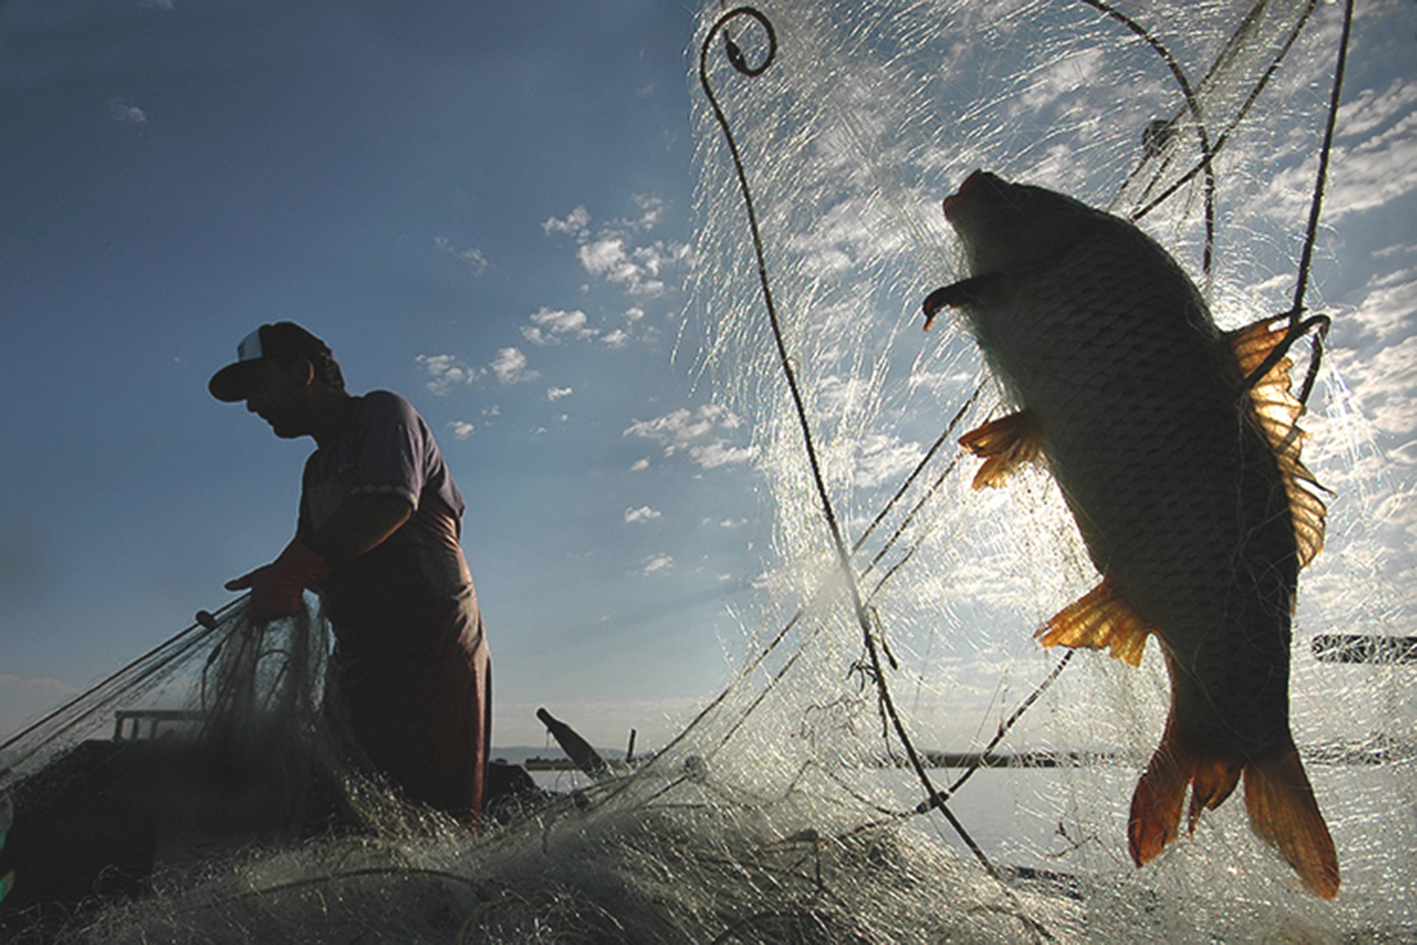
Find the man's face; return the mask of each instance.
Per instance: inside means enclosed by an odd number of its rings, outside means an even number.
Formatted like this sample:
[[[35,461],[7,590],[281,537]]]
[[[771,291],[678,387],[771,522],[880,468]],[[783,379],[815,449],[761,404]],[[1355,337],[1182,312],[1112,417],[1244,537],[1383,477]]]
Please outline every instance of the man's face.
[[[311,373],[309,363],[302,361],[292,365],[283,365],[271,360],[262,360],[256,364],[247,386],[246,404],[248,411],[255,413],[271,425],[275,434],[282,438],[297,438],[311,433],[308,391]]]

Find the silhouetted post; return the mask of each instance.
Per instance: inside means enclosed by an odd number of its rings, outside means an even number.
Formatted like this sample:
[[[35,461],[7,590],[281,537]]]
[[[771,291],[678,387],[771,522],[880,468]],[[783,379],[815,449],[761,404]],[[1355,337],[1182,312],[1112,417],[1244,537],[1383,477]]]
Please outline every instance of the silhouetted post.
[[[554,718],[543,708],[538,708],[536,715],[577,767],[589,776],[598,780],[609,775],[609,766],[602,756],[587,742],[568,725]]]

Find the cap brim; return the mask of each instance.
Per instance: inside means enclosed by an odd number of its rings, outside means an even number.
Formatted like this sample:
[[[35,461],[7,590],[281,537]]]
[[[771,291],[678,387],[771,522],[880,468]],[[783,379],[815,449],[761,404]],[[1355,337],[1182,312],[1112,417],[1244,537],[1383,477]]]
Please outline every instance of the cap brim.
[[[259,363],[259,358],[230,364],[220,370],[210,379],[208,387],[211,394],[220,401],[229,403],[244,400],[247,396],[248,384],[255,366]]]

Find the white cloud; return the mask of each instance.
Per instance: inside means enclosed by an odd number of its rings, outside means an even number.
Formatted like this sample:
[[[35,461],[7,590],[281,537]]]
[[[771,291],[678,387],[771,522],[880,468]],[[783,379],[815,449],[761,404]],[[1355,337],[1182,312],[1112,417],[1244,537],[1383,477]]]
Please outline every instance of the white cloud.
[[[435,246],[442,252],[452,257],[472,272],[474,276],[479,276],[487,270],[489,263],[481,250],[475,248],[461,249],[456,248],[447,238],[440,235],[435,237]]]
[[[1407,111],[1390,127],[1349,144],[1334,146],[1329,181],[1324,202],[1325,219],[1332,224],[1349,214],[1381,206],[1417,189],[1417,110],[1413,110],[1414,96],[1405,93],[1392,99]],[[1294,219],[1306,210],[1312,195],[1317,165],[1317,156],[1312,156],[1299,164],[1285,169],[1274,177],[1260,196],[1260,209],[1277,219]],[[1378,116],[1376,103],[1366,119],[1360,117],[1358,127],[1365,129],[1378,127],[1389,115]]]
[[[1374,287],[1359,305],[1353,317],[1364,328],[1375,333],[1381,341],[1386,341],[1400,334],[1410,334],[1417,326],[1417,273],[1412,270],[1402,270],[1374,283]]]
[[[813,221],[809,228],[792,236],[788,241],[788,248],[802,257],[801,264],[811,270],[827,274],[838,274],[850,269],[860,260],[878,260],[899,254],[904,246],[904,235],[897,220],[890,216],[889,208],[862,197],[852,197],[825,208]]]
[[[1060,98],[1081,88],[1097,87],[1101,81],[1100,76],[1104,63],[1104,50],[1100,47],[1085,50],[1065,56],[1032,77],[1028,89],[1018,98],[1018,104],[1011,110],[1015,114],[1021,114],[1027,111],[1040,111],[1056,102]]]
[[[916,467],[925,455],[919,444],[914,442],[902,443],[897,436],[873,433],[863,438],[860,445],[853,477],[856,485],[865,488],[877,487],[897,476]]]
[[[628,523],[637,523],[651,521],[661,517],[662,513],[648,506],[644,506],[637,509],[626,508],[624,515],[624,521]]]
[[[612,348],[620,348],[624,347],[636,339],[636,335],[632,333],[637,325],[644,319],[646,314],[644,309],[633,305],[624,312],[624,317],[629,326],[625,328],[616,328],[604,335],[601,339],[606,346]],[[638,333],[640,340],[650,340],[658,336],[657,328],[651,327],[641,329]]]
[[[724,427],[738,427],[738,420],[724,407],[713,404],[707,404],[694,411],[684,408],[679,408],[663,416],[647,421],[635,421],[623,434],[655,439],[678,446],[684,446],[694,439],[704,435],[715,429],[722,420]]]
[[[557,233],[579,235],[585,232],[589,225],[591,218],[588,212],[584,206],[578,206],[563,220],[552,218],[546,220],[542,225],[544,231],[548,234]]]
[[[449,427],[451,428],[456,439],[460,440],[464,440],[470,437],[475,432],[476,428],[472,422],[458,420],[449,422]]]
[[[669,457],[685,451],[692,462],[705,469],[752,461],[757,451],[750,447],[735,447],[721,433],[736,430],[741,424],[740,419],[730,411],[720,405],[706,404],[693,411],[683,407],[660,417],[645,421],[635,421],[622,435],[654,440],[664,445],[664,456]]]
[[[547,389],[547,400],[553,402],[572,395],[573,389],[569,387],[564,388],[552,387]]]
[[[1339,113],[1336,134],[1341,138],[1365,135],[1381,127],[1394,117],[1410,110],[1417,102],[1417,80],[1399,78],[1394,80],[1387,89],[1380,93],[1371,88],[1360,91],[1351,101],[1344,103]]]
[[[751,447],[734,447],[727,445],[726,441],[719,440],[706,445],[690,447],[689,454],[693,462],[705,469],[716,468],[720,466],[748,463],[756,456],[756,450]]]
[[[674,559],[668,555],[659,555],[650,559],[642,572],[646,575],[672,568],[674,564]]]
[[[578,256],[584,268],[593,275],[602,276],[613,281],[628,281],[634,275],[634,267],[630,262],[625,250],[625,240],[621,237],[606,237],[582,245],[578,251]]]
[[[1417,188],[1417,111],[1407,115],[1391,128],[1364,141],[1342,154],[1337,148],[1334,157],[1334,175],[1324,207],[1326,216],[1332,221],[1352,212],[1380,206]]]
[[[1404,442],[1417,435],[1417,334],[1396,344],[1369,351],[1360,352],[1349,349],[1333,349],[1335,363],[1351,385],[1362,414],[1370,419],[1375,430]]]
[[[633,228],[639,230],[649,230],[659,223],[663,214],[667,210],[668,204],[660,198],[647,195],[634,195],[633,200],[637,207],[641,212],[639,217],[625,222]]]
[[[142,109],[123,100],[114,98],[109,103],[109,114],[114,121],[141,124],[147,123],[148,117]]]
[[[494,418],[500,416],[500,406],[496,404],[492,404],[481,408],[481,415],[485,418]]]
[[[630,471],[641,471],[649,467],[650,463],[647,458],[641,458],[633,463],[630,467]]]
[[[519,349],[512,347],[500,348],[491,366],[491,370],[502,384],[509,385],[533,381],[539,377],[539,371],[527,370],[528,360]]]
[[[417,355],[416,360],[432,378],[425,386],[432,393],[439,396],[445,396],[458,386],[470,385],[486,372],[481,369],[472,367],[458,360],[453,355],[441,354],[439,355]]]
[[[545,232],[574,235],[577,241],[577,257],[584,269],[594,278],[619,287],[632,296],[657,297],[669,291],[669,276],[690,260],[690,248],[684,243],[658,241],[640,246],[641,237],[661,223],[668,206],[661,198],[642,194],[633,196],[635,215],[613,220],[592,232],[590,214],[580,205],[564,219],[549,218],[542,225]],[[632,340],[629,333],[622,328],[610,334],[605,343],[612,347],[620,347]],[[534,344],[546,343],[551,337],[544,328],[540,331],[529,328],[522,331]],[[626,313],[631,325],[644,316],[643,310],[635,308]],[[581,289],[588,292],[592,286],[588,284]]]
[[[689,253],[688,245],[680,243],[657,241],[647,246],[631,247],[624,236],[612,233],[603,233],[595,239],[582,243],[577,252],[581,264],[589,274],[621,286],[630,294],[654,297],[663,294],[668,290],[664,279],[671,270],[687,260]]]
[[[589,328],[586,314],[579,310],[554,310],[543,306],[538,312],[530,316],[532,326],[524,326],[521,330],[524,337],[534,345],[543,346],[557,344],[565,337],[584,340],[595,337],[597,333],[594,329]]]

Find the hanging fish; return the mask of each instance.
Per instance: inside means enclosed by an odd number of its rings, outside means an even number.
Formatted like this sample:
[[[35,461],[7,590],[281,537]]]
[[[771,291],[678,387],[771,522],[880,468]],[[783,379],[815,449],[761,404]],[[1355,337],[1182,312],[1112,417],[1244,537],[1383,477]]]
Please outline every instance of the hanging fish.
[[[944,213],[965,244],[972,277],[932,292],[925,301],[926,328],[943,307],[960,307],[989,364],[1018,410],[969,432],[960,442],[984,460],[973,487],[998,486],[1020,464],[1041,458],[1057,481],[1103,581],[1038,631],[1045,645],[1102,648],[1136,667],[1149,634],[1158,637],[1171,680],[1171,705],[1163,736],[1133,795],[1128,827],[1129,850],[1138,867],[1156,857],[1176,836],[1188,787],[1190,830],[1203,810],[1219,807],[1243,778],[1251,828],[1278,848],[1311,890],[1328,899],[1336,895],[1340,883],[1336,852],[1291,736],[1288,703],[1291,622],[1298,574],[1323,544],[1325,506],[1307,487],[1316,483],[1300,461],[1299,404],[1290,393],[1287,357],[1247,390],[1245,380],[1286,336],[1282,316],[1227,333],[1217,328],[1199,291],[1165,250],[1130,223],[1043,188],[1009,183],[978,170],[944,201]]]

